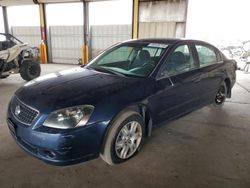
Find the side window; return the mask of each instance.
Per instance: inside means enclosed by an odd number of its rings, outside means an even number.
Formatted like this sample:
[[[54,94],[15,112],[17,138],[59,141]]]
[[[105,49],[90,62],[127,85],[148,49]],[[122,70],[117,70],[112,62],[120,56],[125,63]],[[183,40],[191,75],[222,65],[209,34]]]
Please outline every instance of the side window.
[[[198,54],[200,65],[200,67],[209,66],[207,65],[215,64],[217,61],[217,55],[213,49],[205,46],[200,45],[196,45],[196,49]]]
[[[187,72],[195,68],[195,66],[192,54],[188,46],[189,45],[182,45],[178,47],[177,47],[172,54],[171,54],[163,65],[163,67],[161,70],[160,76],[162,77],[167,76],[171,76],[186,72]]]

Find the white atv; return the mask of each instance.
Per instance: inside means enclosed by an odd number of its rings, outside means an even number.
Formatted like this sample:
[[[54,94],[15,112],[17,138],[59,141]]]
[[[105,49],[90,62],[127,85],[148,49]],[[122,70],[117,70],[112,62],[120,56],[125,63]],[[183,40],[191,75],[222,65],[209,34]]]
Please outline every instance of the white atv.
[[[28,81],[40,76],[41,70],[40,64],[39,61],[39,50],[36,48],[32,48],[27,44],[22,42],[13,36],[9,34],[4,34],[0,33],[0,79],[6,78],[7,77],[11,74],[16,73],[20,73],[20,74],[23,79]]]

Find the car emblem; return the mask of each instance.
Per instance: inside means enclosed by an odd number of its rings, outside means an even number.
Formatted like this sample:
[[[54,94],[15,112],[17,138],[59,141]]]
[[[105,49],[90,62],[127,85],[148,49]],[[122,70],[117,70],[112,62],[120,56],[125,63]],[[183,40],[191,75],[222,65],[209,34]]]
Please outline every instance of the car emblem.
[[[21,113],[21,109],[19,105],[17,105],[15,109],[15,115],[17,116]]]

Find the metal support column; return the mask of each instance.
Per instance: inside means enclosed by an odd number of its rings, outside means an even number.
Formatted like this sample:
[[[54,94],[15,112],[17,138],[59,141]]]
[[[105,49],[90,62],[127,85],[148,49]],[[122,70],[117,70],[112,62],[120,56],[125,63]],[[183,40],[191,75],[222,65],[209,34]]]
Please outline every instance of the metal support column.
[[[132,28],[132,35],[133,39],[134,39],[138,38],[138,34],[139,20],[139,0],[133,0],[133,13]]]
[[[82,64],[87,64],[89,60],[89,45],[88,47],[89,43],[89,3],[84,1],[83,2],[83,7],[84,21],[83,25],[84,29],[84,44],[82,48]]]
[[[46,24],[46,17],[45,8],[45,4],[41,3],[39,4],[40,20],[41,36],[41,41],[42,39],[40,46],[40,57],[41,63],[45,64],[48,63],[48,59],[47,54],[48,54],[47,47],[47,41]]]
[[[2,7],[3,16],[4,26],[5,32],[6,34],[9,33],[9,29],[8,18],[7,13],[7,9],[4,5],[4,7]]]
[[[186,32],[187,24],[188,10],[189,4],[189,0],[186,0],[186,4],[185,15],[185,24],[184,33],[184,37],[186,37]]]

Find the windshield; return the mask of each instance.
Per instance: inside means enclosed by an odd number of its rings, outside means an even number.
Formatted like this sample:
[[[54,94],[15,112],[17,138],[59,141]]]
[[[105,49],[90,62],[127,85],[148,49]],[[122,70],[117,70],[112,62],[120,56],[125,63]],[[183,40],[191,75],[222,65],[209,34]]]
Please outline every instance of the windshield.
[[[120,45],[116,46],[105,52],[101,55],[92,61],[87,67],[94,69],[98,71],[107,72],[120,75],[130,76],[143,77],[147,77],[154,69],[163,53],[165,52],[168,47],[168,44],[158,43],[134,42],[129,43],[124,43]]]

